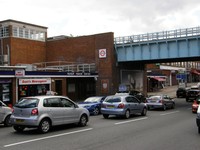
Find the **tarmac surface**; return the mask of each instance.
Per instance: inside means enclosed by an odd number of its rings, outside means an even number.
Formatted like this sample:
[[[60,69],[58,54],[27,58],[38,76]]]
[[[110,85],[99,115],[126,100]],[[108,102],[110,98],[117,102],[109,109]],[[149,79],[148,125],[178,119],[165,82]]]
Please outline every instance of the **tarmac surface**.
[[[148,92],[147,94],[148,96],[151,95],[165,94],[171,97],[172,98],[176,98],[176,90],[178,89],[178,85],[173,85],[175,86],[167,86],[162,89],[157,90],[159,91],[153,92]],[[187,83],[187,87],[190,87],[194,85],[197,85],[197,83]]]

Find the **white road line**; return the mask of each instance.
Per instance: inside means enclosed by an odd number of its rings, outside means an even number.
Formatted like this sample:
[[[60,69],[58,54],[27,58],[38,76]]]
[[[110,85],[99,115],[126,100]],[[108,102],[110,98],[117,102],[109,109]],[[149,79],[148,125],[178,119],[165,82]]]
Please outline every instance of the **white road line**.
[[[172,112],[160,114],[162,116],[172,114],[180,112],[181,111],[174,111]]]
[[[131,120],[120,122],[114,124],[116,125],[123,124],[137,121],[140,121],[148,118],[149,117],[144,117],[142,118]]]
[[[72,134],[83,132],[88,131],[93,129],[94,128],[89,128],[87,129],[79,130],[71,132],[64,133],[50,136],[42,137],[43,138],[38,138],[30,140],[19,142],[6,145],[3,146],[5,147],[9,147],[22,144],[33,142],[47,139],[58,137]]]

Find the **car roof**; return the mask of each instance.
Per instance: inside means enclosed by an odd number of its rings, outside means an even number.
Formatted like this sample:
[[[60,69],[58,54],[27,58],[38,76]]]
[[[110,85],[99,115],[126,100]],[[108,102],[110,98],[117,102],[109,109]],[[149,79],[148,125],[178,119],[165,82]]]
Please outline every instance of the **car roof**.
[[[50,98],[56,98],[54,97],[61,98],[66,98],[70,99],[66,96],[62,96],[54,95],[40,95],[38,96],[34,96],[22,97],[25,98],[36,98],[40,99],[43,98],[41,99]]]

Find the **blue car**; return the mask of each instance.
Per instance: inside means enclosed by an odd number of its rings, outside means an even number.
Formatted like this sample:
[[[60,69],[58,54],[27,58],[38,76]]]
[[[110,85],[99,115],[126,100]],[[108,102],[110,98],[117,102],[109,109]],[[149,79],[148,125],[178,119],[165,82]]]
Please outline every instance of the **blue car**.
[[[105,96],[93,96],[88,98],[84,101],[79,103],[78,102],[78,106],[83,107],[87,109],[89,110],[87,111],[89,111],[91,115],[98,115],[102,112],[100,111],[101,109],[101,105],[103,101],[105,98]]]

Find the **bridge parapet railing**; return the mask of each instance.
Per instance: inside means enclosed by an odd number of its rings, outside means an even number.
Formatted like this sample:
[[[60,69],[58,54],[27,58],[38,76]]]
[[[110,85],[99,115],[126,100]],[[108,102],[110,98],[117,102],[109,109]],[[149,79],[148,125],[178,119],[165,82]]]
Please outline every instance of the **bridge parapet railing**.
[[[38,70],[47,71],[52,70],[57,71],[74,72],[96,72],[96,67],[95,63],[76,63],[60,61],[56,61],[52,62],[46,62],[36,63],[32,64],[35,65],[37,69]]]
[[[116,37],[114,40],[115,44],[123,44],[132,43],[145,42],[157,40],[163,40],[168,39],[179,38],[193,36],[199,36],[200,34],[200,27],[195,27],[191,28],[179,29],[174,30],[164,31],[160,32],[150,33],[136,35],[120,37]]]

